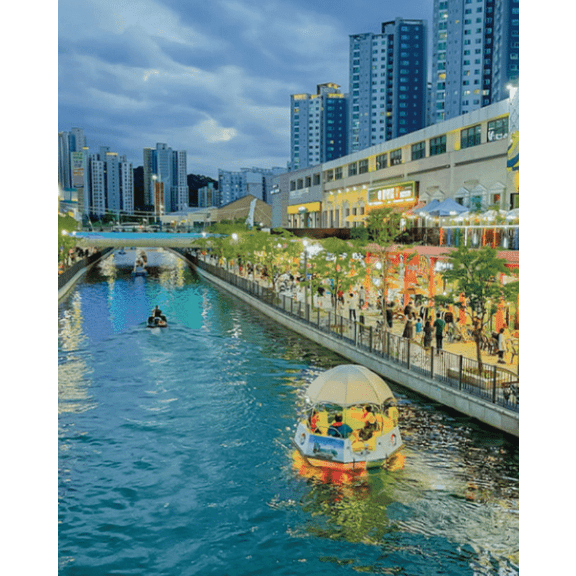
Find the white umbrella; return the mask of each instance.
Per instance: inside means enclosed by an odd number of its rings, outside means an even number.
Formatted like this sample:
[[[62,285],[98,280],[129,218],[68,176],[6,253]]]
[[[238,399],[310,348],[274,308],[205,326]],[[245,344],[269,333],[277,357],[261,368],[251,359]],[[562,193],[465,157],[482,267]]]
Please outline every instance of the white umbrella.
[[[504,218],[507,214],[507,212],[503,210],[489,210],[482,214],[483,219],[494,219],[499,216]]]
[[[313,404],[324,403],[332,403],[345,407],[367,403],[379,405],[394,397],[390,389],[383,379],[365,367],[358,365],[340,365],[320,375],[311,383],[306,392],[307,397]]]

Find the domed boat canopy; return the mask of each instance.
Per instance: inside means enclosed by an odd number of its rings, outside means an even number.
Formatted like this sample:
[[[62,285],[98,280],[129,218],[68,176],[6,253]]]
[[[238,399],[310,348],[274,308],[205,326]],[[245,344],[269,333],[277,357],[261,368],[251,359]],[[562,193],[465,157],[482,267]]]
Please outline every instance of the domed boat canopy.
[[[356,365],[341,365],[323,373],[311,383],[306,392],[306,396],[313,404],[328,403],[336,404],[345,407],[361,404],[372,404],[381,405],[387,400],[395,398],[384,380],[364,366]]]

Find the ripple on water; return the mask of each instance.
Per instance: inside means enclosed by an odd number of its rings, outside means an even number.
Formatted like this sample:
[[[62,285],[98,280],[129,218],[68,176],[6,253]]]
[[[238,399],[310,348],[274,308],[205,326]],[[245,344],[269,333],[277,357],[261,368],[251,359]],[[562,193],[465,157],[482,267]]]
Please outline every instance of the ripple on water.
[[[404,470],[372,472],[350,484],[327,484],[300,476],[291,461],[293,425],[304,404],[304,390],[315,376],[343,359],[277,326],[230,296],[201,281],[188,270],[154,276],[137,283],[121,270],[104,267],[90,272],[59,308],[59,571],[62,576],[85,574],[267,575],[354,574],[359,572],[408,576],[438,574],[499,576],[518,573],[518,447],[513,443],[402,389],[394,388],[399,400],[406,459]],[[169,329],[159,333],[143,328],[147,313],[157,302],[172,321]]]

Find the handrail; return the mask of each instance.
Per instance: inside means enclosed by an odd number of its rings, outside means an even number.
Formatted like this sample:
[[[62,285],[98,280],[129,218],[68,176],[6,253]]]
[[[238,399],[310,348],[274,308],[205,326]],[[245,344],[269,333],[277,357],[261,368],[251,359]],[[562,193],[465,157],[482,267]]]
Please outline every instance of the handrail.
[[[518,412],[519,408],[518,388],[519,374],[492,364],[483,363],[483,374],[479,373],[477,360],[443,350],[438,354],[434,347],[426,349],[418,342],[391,333],[333,313],[311,309],[308,303],[297,302],[261,285],[254,281],[199,259],[189,251],[178,251],[200,268],[258,299],[276,310],[309,327],[326,332],[363,352],[376,356],[380,360],[399,365],[405,369],[417,373],[431,383],[440,382],[465,394],[490,402],[507,410]]]

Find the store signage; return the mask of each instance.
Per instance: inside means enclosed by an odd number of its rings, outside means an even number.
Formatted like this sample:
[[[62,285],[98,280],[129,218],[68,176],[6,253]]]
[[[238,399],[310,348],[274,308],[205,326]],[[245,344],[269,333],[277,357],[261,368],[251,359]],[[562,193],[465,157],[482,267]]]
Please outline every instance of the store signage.
[[[370,189],[368,192],[368,205],[373,208],[403,206],[411,206],[416,204],[418,199],[418,183],[413,181],[411,182],[406,182],[393,184],[389,184]]]

